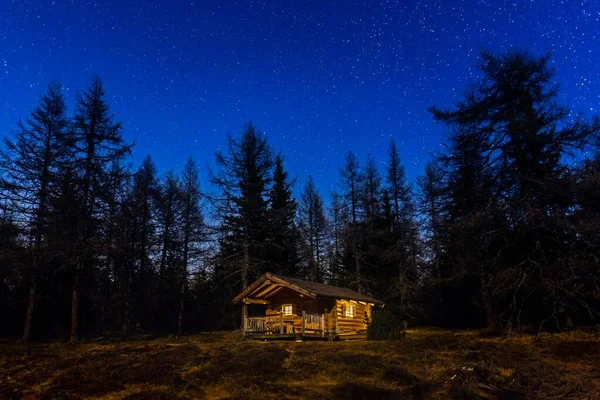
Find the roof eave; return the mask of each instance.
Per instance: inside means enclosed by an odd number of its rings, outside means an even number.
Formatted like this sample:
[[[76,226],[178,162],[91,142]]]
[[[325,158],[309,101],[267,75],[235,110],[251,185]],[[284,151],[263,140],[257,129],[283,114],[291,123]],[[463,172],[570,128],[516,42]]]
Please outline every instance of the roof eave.
[[[385,303],[374,298],[364,299],[365,298],[359,299],[348,296],[338,295],[327,295],[317,294],[318,297],[328,298],[333,299],[348,300],[359,301],[367,303],[370,303],[383,305]]]
[[[250,285],[246,288],[231,301],[235,304],[241,301],[258,288],[266,281],[269,280],[273,282],[282,286],[287,287],[302,294],[311,298],[316,298],[317,294],[308,289],[288,281],[278,276],[271,273],[267,272],[260,277]]]

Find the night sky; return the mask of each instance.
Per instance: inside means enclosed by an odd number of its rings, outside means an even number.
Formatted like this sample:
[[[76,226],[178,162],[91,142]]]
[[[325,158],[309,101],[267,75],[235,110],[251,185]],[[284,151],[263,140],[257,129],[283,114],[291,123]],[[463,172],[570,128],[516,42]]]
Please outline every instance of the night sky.
[[[431,152],[440,150],[444,129],[433,122],[426,108],[432,105],[449,107],[478,75],[475,66],[481,47],[497,52],[516,46],[540,54],[551,52],[561,89],[561,100],[587,116],[600,110],[600,1],[515,0],[511,1],[342,1],[320,0],[278,1],[80,0],[0,0],[0,135],[10,135],[18,118],[25,118],[50,80],[55,78],[65,86],[71,110],[76,89],[85,88],[96,73],[104,80],[112,110],[124,124],[125,138],[136,141],[133,160],[135,167],[146,154],[151,154],[160,172],[172,169],[179,171],[188,155],[196,157],[206,185],[206,167],[214,164],[214,151],[224,144],[227,131],[237,136],[250,119],[285,156],[290,173],[302,184],[311,173],[323,195],[338,187],[338,167],[350,148],[364,161],[369,151],[383,167],[390,137],[396,138],[410,180],[419,175]]]

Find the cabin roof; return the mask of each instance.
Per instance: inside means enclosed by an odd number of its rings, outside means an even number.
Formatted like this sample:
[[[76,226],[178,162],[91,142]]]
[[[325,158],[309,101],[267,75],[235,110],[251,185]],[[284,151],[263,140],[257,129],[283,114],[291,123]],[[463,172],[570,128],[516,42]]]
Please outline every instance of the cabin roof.
[[[287,287],[311,298],[322,297],[360,301],[377,304],[383,304],[383,302],[355,291],[348,288],[341,287],[294,278],[282,276],[270,273],[266,273],[250,285],[234,298],[232,302],[236,303],[245,298],[252,298],[265,300],[269,297],[276,293],[284,287]]]

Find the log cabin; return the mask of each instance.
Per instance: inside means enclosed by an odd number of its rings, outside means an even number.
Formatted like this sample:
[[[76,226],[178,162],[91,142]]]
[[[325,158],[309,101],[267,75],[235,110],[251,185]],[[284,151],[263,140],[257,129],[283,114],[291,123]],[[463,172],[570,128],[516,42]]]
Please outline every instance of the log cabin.
[[[247,287],[233,299],[233,303],[242,303],[247,305],[248,314],[243,316],[243,337],[256,339],[315,338],[334,340],[366,337],[367,322],[371,320],[372,307],[383,306],[382,302],[351,289],[266,273]]]

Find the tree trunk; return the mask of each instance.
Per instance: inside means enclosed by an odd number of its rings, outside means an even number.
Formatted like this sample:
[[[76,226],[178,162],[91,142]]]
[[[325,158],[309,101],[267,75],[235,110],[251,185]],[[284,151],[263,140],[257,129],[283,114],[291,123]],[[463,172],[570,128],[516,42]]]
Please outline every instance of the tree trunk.
[[[184,248],[183,261],[183,271],[180,303],[178,321],[178,334],[181,334],[183,328],[184,310],[184,298],[186,290],[187,282],[188,267],[189,253],[189,247],[191,236],[191,231],[192,227],[191,222],[192,212],[191,199],[190,195],[186,198],[185,221]]]
[[[128,336],[130,331],[130,321],[131,315],[130,317],[131,307],[131,293],[130,289],[131,285],[131,273],[127,272],[124,280],[123,289],[124,309],[122,325],[122,336]],[[128,266],[125,267],[128,268]]]
[[[166,315],[165,296],[165,279],[166,263],[168,251],[169,241],[168,236],[169,226],[164,226],[165,232],[163,236],[163,243],[162,247],[160,264],[159,269],[159,290],[158,297],[160,318],[164,318]]]
[[[319,278],[321,274],[321,263],[320,254],[319,233],[317,232],[315,240],[316,256],[316,263],[315,267],[316,269],[315,274],[315,278]],[[317,280],[313,278],[313,282]]]
[[[39,210],[38,210],[35,224],[36,230],[34,253],[34,261],[31,285],[30,286],[23,333],[22,341],[26,343],[30,340],[32,322],[36,299],[37,274],[40,269],[40,253],[42,238],[42,234],[46,213],[47,191],[48,183],[50,179],[49,174],[49,168],[51,160],[51,147],[52,129],[50,128],[46,137],[42,173],[40,180],[39,203]]]
[[[250,259],[249,250],[249,242],[246,236],[244,243],[244,261],[241,273],[242,277],[242,290],[248,286],[248,279]],[[241,322],[240,326],[243,330],[246,317],[248,313],[247,304],[243,303],[242,302]]]
[[[146,250],[147,240],[147,232],[146,228],[147,222],[147,215],[145,211],[142,223],[142,227],[140,249],[140,255],[139,253],[140,263],[139,267],[138,298],[136,304],[136,309],[135,324],[136,334],[145,324],[145,319],[144,308],[146,304],[146,260],[147,254]]]
[[[71,309],[71,315],[70,338],[70,342],[75,344],[78,340],[78,331],[79,309],[79,299],[80,283],[79,268],[77,268],[75,273],[72,290]]]
[[[182,332],[183,328],[184,312],[184,299],[186,291],[187,281],[187,270],[184,274],[182,285],[181,284],[180,303],[178,321],[178,334],[179,336]]]
[[[36,278],[35,274],[32,279],[31,285],[29,291],[28,303],[26,313],[24,328],[22,339],[23,342],[26,343],[29,341],[31,333],[32,319],[35,306],[36,292]]]
[[[357,291],[362,294],[361,275],[361,271],[360,262],[356,240],[356,231],[355,231],[353,236],[353,251],[355,260],[356,272],[356,281]]]

